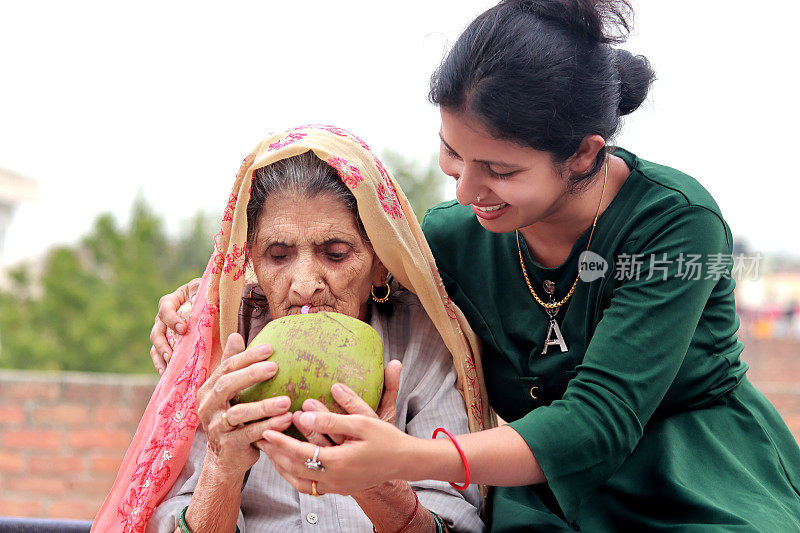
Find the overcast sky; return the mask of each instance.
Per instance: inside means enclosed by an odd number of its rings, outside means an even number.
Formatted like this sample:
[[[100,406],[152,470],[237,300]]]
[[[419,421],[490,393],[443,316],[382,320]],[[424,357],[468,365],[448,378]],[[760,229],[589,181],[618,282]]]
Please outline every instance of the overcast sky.
[[[220,210],[240,161],[266,132],[309,122],[334,123],[358,134],[379,151],[389,148],[425,162],[438,148],[439,112],[426,101],[428,77],[465,24],[494,2],[473,0],[381,2],[377,1],[231,2],[143,1],[0,1],[0,166],[38,180],[39,200],[19,208],[6,237],[3,263],[37,256],[54,243],[73,242],[87,232],[98,212],[111,211],[124,223],[133,199],[139,190],[174,230],[198,209]],[[645,107],[629,117],[616,141],[641,157],[681,169],[699,179],[716,198],[734,232],[758,250],[800,252],[797,221],[800,168],[795,134],[800,118],[796,81],[800,3],[788,0],[738,1],[638,1],[635,33],[624,47],[649,58],[659,77]]]

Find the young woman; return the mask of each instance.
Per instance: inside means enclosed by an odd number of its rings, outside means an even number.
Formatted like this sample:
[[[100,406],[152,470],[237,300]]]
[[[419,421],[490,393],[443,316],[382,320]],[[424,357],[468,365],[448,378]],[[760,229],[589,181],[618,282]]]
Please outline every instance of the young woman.
[[[313,480],[321,491],[349,494],[388,479],[470,481],[492,485],[489,522],[493,531],[564,530],[800,531],[800,449],[775,409],[749,382],[740,355],[731,271],[732,234],[713,199],[694,178],[609,145],[623,117],[643,102],[654,76],[646,60],[611,46],[625,39],[628,2],[593,0],[506,0],[479,16],[462,34],[433,78],[430,98],[442,111],[440,167],[457,181],[457,200],[430,209],[423,226],[447,291],[482,340],[486,385],[491,406],[509,424],[449,439],[418,439],[378,420],[358,416],[308,412],[297,418],[310,431],[348,436],[346,441],[319,454],[326,471],[310,471],[303,464],[315,447],[269,430],[260,445],[283,475],[300,491],[309,492]],[[163,320],[175,325],[173,315],[162,309]]]

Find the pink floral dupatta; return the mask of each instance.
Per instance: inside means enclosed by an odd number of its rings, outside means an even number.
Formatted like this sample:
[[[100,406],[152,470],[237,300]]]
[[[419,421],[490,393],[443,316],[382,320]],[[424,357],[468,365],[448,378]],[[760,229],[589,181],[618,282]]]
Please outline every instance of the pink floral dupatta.
[[[431,253],[409,203],[389,172],[361,139],[339,128],[313,125],[304,126],[269,136],[243,161],[222,218],[221,228],[214,239],[215,250],[209,262],[188,318],[188,331],[175,344],[172,358],[153,394],[127,452],[110,493],[95,518],[92,531],[142,532],[155,509],[170,489],[186,461],[199,420],[196,394],[207,376],[220,362],[222,346],[220,341],[236,331],[248,257],[246,212],[253,173],[256,169],[310,150],[334,168],[356,198],[359,215],[378,257],[399,282],[417,295],[453,356],[458,378],[458,387],[465,401],[471,432],[490,427],[495,423],[488,406],[479,357],[479,343],[460,311],[447,296]]]

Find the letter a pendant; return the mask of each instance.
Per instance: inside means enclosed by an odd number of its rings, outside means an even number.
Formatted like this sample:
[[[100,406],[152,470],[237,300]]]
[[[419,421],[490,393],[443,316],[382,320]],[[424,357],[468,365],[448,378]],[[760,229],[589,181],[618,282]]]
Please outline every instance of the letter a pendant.
[[[550,346],[559,346],[562,353],[567,352],[568,348],[562,334],[559,326],[554,317],[558,310],[557,308],[552,310],[548,309],[547,311],[550,316],[550,319],[543,349],[541,353],[542,355],[546,355],[547,351]]]
[[[567,352],[568,348],[555,317],[559,311],[559,307],[553,308],[544,308],[549,317],[549,324],[541,355],[546,355],[550,346],[559,346],[562,353]],[[544,285],[545,290],[550,296],[550,303],[554,301],[555,284],[549,280],[545,280]]]

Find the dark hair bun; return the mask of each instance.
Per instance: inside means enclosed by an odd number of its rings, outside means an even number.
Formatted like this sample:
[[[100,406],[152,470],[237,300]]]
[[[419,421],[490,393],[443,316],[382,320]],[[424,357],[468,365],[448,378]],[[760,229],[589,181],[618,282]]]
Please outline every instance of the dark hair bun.
[[[615,58],[620,80],[620,100],[618,108],[620,115],[627,115],[638,109],[645,99],[653,82],[657,78],[648,60],[643,55],[635,55],[623,49],[614,49]]]
[[[625,42],[632,24],[628,20],[632,18],[633,11],[628,0],[503,0],[500,4],[515,5],[525,11],[531,12],[540,18],[551,21],[591,41],[608,44]]]
[[[632,13],[628,0],[503,0],[476,18],[461,35],[431,79],[430,100],[440,106],[477,117],[492,135],[549,153],[555,162],[563,163],[573,156],[588,135],[599,135],[607,141],[613,138],[620,124],[620,117],[632,112],[642,104],[655,77],[647,61],[641,56],[613,48],[611,44],[623,42],[629,33]],[[599,151],[591,168],[584,173],[570,177],[570,187],[578,187],[582,181],[597,175],[605,161],[606,149]]]

